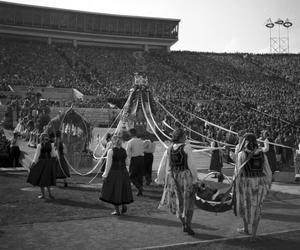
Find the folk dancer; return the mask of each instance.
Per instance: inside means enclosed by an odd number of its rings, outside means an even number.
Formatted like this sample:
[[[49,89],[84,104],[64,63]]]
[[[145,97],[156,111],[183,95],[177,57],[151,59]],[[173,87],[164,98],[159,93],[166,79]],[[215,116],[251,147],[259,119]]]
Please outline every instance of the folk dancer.
[[[126,205],[133,202],[133,198],[130,180],[128,172],[126,168],[129,164],[126,151],[122,146],[122,140],[120,136],[114,135],[112,138],[112,148],[108,150],[105,171],[102,176],[103,178],[103,182],[102,191],[100,196],[100,200],[113,204],[116,210],[111,215],[118,215],[118,216],[122,213],[126,213],[127,209]],[[119,206],[123,207],[120,213]]]
[[[67,187],[68,185],[67,181],[67,177],[70,177],[70,173],[69,166],[65,158],[65,156],[67,153],[67,149],[65,145],[62,141],[61,136],[61,132],[56,130],[54,147],[55,149],[57,158],[56,161],[56,179],[63,179],[64,185],[64,187]]]
[[[272,174],[267,157],[259,147],[255,135],[251,133],[245,134],[238,154],[237,167],[237,171],[234,176],[235,182],[234,184],[236,200],[236,213],[243,218],[244,228],[238,229],[239,232],[249,234],[249,230],[248,226],[251,225],[252,232],[252,240],[255,239],[257,230],[261,215],[262,204],[270,188],[272,178]]]
[[[38,196],[39,199],[45,199],[45,187],[48,189],[49,198],[54,198],[51,193],[50,186],[55,186],[56,184],[55,160],[53,157],[55,157],[54,145],[49,142],[48,134],[42,133],[40,137],[40,142],[37,146],[35,154],[30,170],[27,180],[27,182],[35,186],[39,186],[41,190],[41,195]]]
[[[164,184],[164,191],[159,206],[160,209],[164,208],[168,209],[171,213],[176,214],[183,226],[183,231],[191,235],[195,234],[191,227],[195,200],[195,195],[196,185],[198,180],[196,166],[192,157],[192,149],[190,145],[185,143],[186,139],[185,132],[181,127],[173,132],[172,140],[172,144],[165,152],[159,167],[157,178],[155,181],[158,184]]]
[[[130,178],[131,182],[135,185],[138,191],[136,196],[142,196],[143,194],[143,184],[144,162],[144,148],[143,141],[139,138],[137,138],[137,136],[136,129],[133,128],[129,131],[132,138],[128,141],[127,147],[126,152],[127,150],[127,155],[130,160],[129,171]]]
[[[146,181],[146,185],[150,185],[152,181],[152,166],[154,157],[153,156],[155,149],[155,143],[149,139],[147,139],[143,141],[144,147],[144,173]]]
[[[218,178],[218,182],[222,182],[224,179],[224,177],[222,173],[223,163],[223,153],[221,149],[215,149],[217,150],[212,150],[211,159],[210,164],[209,171],[214,172],[218,172],[215,174],[215,178]],[[216,148],[218,147],[218,143],[216,141],[212,141],[211,146],[211,148]]]
[[[272,138],[270,137],[269,132],[265,130],[265,131],[262,132],[262,136],[261,139],[264,140],[264,144],[263,149],[266,154],[266,155],[268,159],[269,165],[272,172],[272,174],[273,176],[276,170],[277,170],[277,166],[276,155],[275,148],[273,144],[270,144],[270,142],[272,143],[274,142]]]
[[[112,147],[112,141],[111,143],[112,134],[108,133],[107,132],[105,142],[100,142],[100,141],[98,142],[103,144],[102,145],[106,152],[105,152],[103,156],[105,158],[101,159],[101,173],[103,174],[105,170],[106,163],[106,159],[108,150]]]
[[[17,168],[19,165],[19,161],[21,150],[20,152],[19,143],[19,139],[18,141],[19,134],[16,130],[14,133],[13,131],[13,137],[10,142],[9,154],[10,162],[11,167]]]
[[[295,168],[295,182],[296,182],[300,183],[300,142],[298,145],[298,150],[296,150],[295,155],[295,164],[294,162]]]

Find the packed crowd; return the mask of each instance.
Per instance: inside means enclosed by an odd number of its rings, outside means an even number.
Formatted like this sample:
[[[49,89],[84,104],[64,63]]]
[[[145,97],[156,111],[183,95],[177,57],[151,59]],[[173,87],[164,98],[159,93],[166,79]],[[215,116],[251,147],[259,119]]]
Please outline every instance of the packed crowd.
[[[167,109],[178,119],[184,123],[189,123],[193,117],[184,111],[188,111],[218,125],[238,131],[242,130],[250,130],[259,135],[262,130],[268,130],[274,139],[279,134],[292,133],[297,141],[299,137],[300,117],[299,113],[300,107],[298,97],[300,93],[300,87],[299,83],[300,75],[299,69],[300,55],[270,55],[202,53],[182,51],[167,53],[161,51],[138,54],[133,50],[128,49],[82,46],[75,48],[70,44],[57,44],[49,45],[39,42],[15,40],[1,38],[0,43],[0,63],[1,77],[0,82],[1,90],[6,90],[8,85],[16,85],[23,84],[37,86],[72,87],[77,89],[86,95],[93,95],[98,97],[89,101],[77,101],[75,105],[79,107],[103,107],[108,99],[115,99],[127,97],[133,82],[133,74],[142,64],[154,94]],[[164,111],[158,107],[159,117],[169,117]],[[217,132],[210,129],[210,133],[215,136]],[[172,125],[176,122],[169,119]]]

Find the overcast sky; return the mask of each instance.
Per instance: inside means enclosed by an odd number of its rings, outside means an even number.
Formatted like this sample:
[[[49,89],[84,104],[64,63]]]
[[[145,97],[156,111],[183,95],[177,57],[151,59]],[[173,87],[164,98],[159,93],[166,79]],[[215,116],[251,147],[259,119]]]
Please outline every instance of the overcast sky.
[[[142,16],[173,18],[180,19],[179,30],[179,41],[170,50],[208,51],[219,52],[238,52],[269,53],[269,31],[265,26],[266,19],[271,18],[274,22],[279,18],[285,20],[287,17],[293,24],[289,31],[290,37],[290,53],[300,53],[300,0],[83,0],[19,0],[6,2],[12,2],[43,6],[103,13]],[[274,35],[278,35],[278,28],[272,29]],[[281,34],[286,35],[286,29],[281,29]]]

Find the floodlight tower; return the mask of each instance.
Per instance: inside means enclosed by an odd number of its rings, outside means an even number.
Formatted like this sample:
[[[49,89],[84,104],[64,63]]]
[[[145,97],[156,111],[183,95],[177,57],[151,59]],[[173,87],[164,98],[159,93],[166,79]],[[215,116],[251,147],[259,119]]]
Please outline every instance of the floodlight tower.
[[[293,25],[292,22],[291,23],[287,17],[285,21],[283,24],[283,25],[286,29],[287,41],[287,53],[289,53],[289,28]]]
[[[292,25],[292,21],[291,23],[288,18],[284,21],[281,19],[279,17],[277,21],[273,23],[270,17],[265,25],[269,30],[270,36],[270,53],[289,53],[289,29]],[[272,30],[275,26],[276,24],[278,28],[278,36],[272,36]],[[281,31],[282,27],[286,29],[286,33],[283,37]]]
[[[273,29],[275,25],[274,24],[271,19],[270,17],[267,21],[268,22],[264,25],[269,29],[269,34],[270,38],[269,36],[270,44],[270,53],[276,53],[277,49],[278,51],[277,44],[277,39],[274,37],[272,37],[272,27]]]

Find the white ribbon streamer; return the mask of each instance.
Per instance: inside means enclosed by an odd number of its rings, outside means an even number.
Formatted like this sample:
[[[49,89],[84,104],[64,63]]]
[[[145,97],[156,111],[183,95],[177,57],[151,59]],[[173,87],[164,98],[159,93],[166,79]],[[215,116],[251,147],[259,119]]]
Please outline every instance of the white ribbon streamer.
[[[155,130],[152,126],[152,124],[151,124],[147,115],[145,109],[143,102],[143,98],[141,98],[141,102],[144,115],[147,121],[147,122],[149,125],[151,129],[162,145],[167,149],[168,147],[160,138],[157,134]]]
[[[158,125],[154,119],[151,108],[149,94],[148,92],[147,98],[148,96],[148,100],[149,110],[150,116],[154,124],[161,134],[163,134],[168,140],[172,140],[170,139],[172,138],[167,135],[161,130],[160,129]]]
[[[103,149],[103,147],[101,142],[104,138],[109,132],[114,124],[117,120],[123,111],[124,110],[124,106],[123,109],[121,109],[119,113],[111,125],[107,130],[106,132],[99,141],[93,152],[93,155],[94,159],[99,160],[101,157],[100,158],[95,155],[95,153],[97,149],[100,146],[98,145],[102,146],[102,151]]]
[[[210,141],[214,141],[224,145],[226,145],[230,147],[235,147],[235,145],[226,143],[225,142],[221,142],[214,139],[208,137],[188,127],[177,119],[174,115],[169,112],[159,101],[156,102],[174,119],[184,127],[193,132],[197,134]]]

